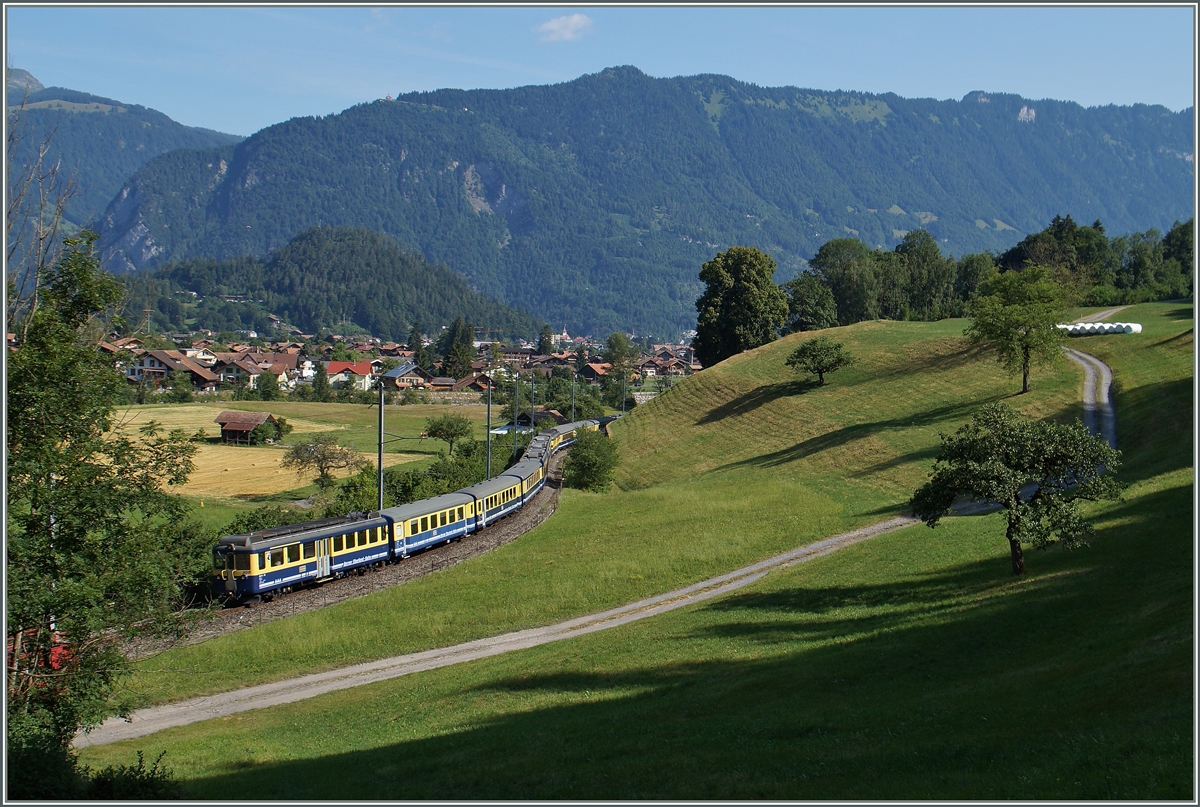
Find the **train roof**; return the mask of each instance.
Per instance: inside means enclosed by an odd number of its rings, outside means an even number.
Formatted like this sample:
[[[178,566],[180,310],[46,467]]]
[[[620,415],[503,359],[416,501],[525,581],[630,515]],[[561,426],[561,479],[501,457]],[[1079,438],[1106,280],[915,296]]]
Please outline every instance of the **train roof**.
[[[379,513],[370,514],[353,514],[347,516],[309,521],[250,533],[224,536],[218,542],[218,547],[225,546],[233,548],[249,548],[254,552],[296,542],[305,542],[334,536],[353,531],[388,525],[387,521],[381,517]]]
[[[401,521],[450,508],[469,504],[473,501],[471,497],[461,492],[454,492],[385,509],[380,513],[385,517],[394,521]]]
[[[516,463],[504,472],[508,475],[514,475],[524,480],[532,476],[535,471],[543,466],[542,460],[535,458],[528,458]]]
[[[471,495],[479,498],[483,498],[508,489],[519,483],[522,478],[510,473],[512,468],[489,480],[461,489],[459,493]]]

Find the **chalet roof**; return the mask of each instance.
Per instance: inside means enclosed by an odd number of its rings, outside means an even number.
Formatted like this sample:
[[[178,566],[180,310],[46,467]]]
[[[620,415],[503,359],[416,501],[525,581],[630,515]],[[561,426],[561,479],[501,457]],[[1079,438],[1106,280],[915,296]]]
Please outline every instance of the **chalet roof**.
[[[374,368],[371,361],[348,362],[342,361],[331,361],[327,363],[326,370],[328,375],[335,375],[343,372],[348,371],[356,375],[370,375],[374,373]]]
[[[435,387],[453,387],[456,383],[456,379],[444,377],[434,377],[428,382]]]
[[[274,422],[275,418],[270,412],[264,412],[222,411],[214,420],[224,431],[250,431],[269,420]]]

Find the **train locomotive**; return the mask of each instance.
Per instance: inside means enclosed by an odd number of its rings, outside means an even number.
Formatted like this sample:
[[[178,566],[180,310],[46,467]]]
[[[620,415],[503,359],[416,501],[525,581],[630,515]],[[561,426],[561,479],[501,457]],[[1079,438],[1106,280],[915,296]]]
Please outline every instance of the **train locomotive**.
[[[531,440],[519,462],[491,479],[454,492],[369,513],[357,513],[223,537],[213,549],[212,593],[230,604],[257,602],[306,586],[365,571],[369,567],[398,562],[416,552],[463,538],[520,509],[544,487],[552,455],[573,443],[579,432],[599,430],[614,418],[572,422],[542,431]]]

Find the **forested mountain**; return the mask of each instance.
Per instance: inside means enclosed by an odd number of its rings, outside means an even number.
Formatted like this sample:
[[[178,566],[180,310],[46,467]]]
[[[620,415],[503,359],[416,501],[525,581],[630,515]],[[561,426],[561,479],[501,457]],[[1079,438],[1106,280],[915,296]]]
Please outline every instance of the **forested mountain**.
[[[239,142],[240,137],[180,124],[156,110],[60,87],[44,88],[28,71],[10,70],[7,97],[9,126],[18,126],[19,143],[14,157],[18,164],[27,160],[47,133],[53,132],[46,158],[47,165],[61,159],[63,173],[74,175],[78,193],[66,206],[63,216],[70,224],[79,227],[98,217],[127,180],[140,168],[156,156],[175,149],[204,149]]]
[[[472,290],[465,279],[445,266],[429,264],[421,255],[405,252],[388,236],[360,228],[322,226],[307,230],[265,258],[243,257],[222,261],[200,258],[189,259],[127,278],[130,318],[138,320],[144,312],[154,329],[169,332],[187,331],[192,325],[217,330],[270,329],[269,314],[277,315],[289,324],[310,333],[326,327],[340,333],[360,329],[372,335],[404,342],[415,321],[431,334],[461,318],[503,336],[533,337],[543,323]],[[228,302],[224,297],[246,297],[246,302]]]
[[[913,230],[925,228],[949,254],[1006,250],[1059,214],[1102,220],[1112,233],[1166,228],[1193,215],[1193,114],[1149,106],[1084,108],[1076,104],[973,91],[960,102],[758,86],[715,75],[658,79],[622,66],[561,84],[502,90],[443,90],[366,103],[324,118],[298,118],[265,129],[235,146],[164,154],[143,167],[121,190],[102,216],[100,246],[110,269],[139,269],[199,255],[216,259],[266,253],[317,223],[376,229],[465,275],[478,290],[577,332],[601,333],[624,328],[671,337],[695,323],[699,266],[733,243],[759,247],[774,256],[786,281],[830,238],[856,237],[872,248],[891,249]]]

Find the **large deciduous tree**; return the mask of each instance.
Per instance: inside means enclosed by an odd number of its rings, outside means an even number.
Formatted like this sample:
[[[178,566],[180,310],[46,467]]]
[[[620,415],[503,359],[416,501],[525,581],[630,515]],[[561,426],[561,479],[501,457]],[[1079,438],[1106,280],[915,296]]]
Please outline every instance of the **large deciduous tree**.
[[[790,332],[797,332],[819,330],[837,326],[837,313],[835,301],[831,290],[815,275],[810,272],[806,272],[783,284],[782,288],[786,295],[788,303],[788,318],[784,329]]]
[[[564,463],[564,484],[570,487],[600,492],[606,490],[613,478],[618,460],[617,444],[598,431],[585,431],[578,434]]]
[[[972,343],[989,347],[996,351],[999,362],[1006,370],[1022,374],[1022,394],[1030,391],[1030,369],[1035,364],[1047,364],[1059,360],[1061,353],[1059,348],[1064,338],[1062,331],[1055,326],[1062,321],[1066,305],[1061,288],[1047,268],[1040,266],[1029,266],[1022,270],[999,273],[986,282],[973,306],[973,322],[964,332]]]
[[[698,313],[697,334],[693,342],[696,357],[706,368],[741,352],[769,343],[775,339],[787,316],[787,298],[772,279],[776,264],[770,256],[753,247],[735,246],[719,254],[703,265],[699,278],[706,284],[706,290],[696,303]]]
[[[167,636],[183,628],[175,611],[207,548],[207,537],[183,522],[189,507],[164,487],[187,481],[195,448],[180,430],[163,436],[152,421],[135,436],[113,431],[116,407],[125,396],[125,381],[89,334],[95,317],[120,301],[123,287],[98,267],[93,234],[84,230],[78,238],[65,239],[62,257],[38,273],[38,306],[27,309],[20,325],[25,338],[7,362],[7,514],[6,528],[7,750],[9,798],[64,798],[79,781],[69,746],[76,732],[122,710],[109,700],[128,663],[121,652],[122,642],[139,635]]]
[[[1042,549],[1057,541],[1072,549],[1081,545],[1094,529],[1078,508],[1081,501],[1118,498],[1120,487],[1113,475],[1120,463],[1120,452],[1110,447],[1104,439],[1090,434],[1081,422],[1065,425],[1049,421],[1030,421],[1002,404],[990,404],[979,411],[952,436],[941,435],[942,447],[928,482],[916,491],[910,503],[914,513],[933,528],[948,514],[954,501],[963,495],[998,503],[1005,511],[1013,575],[1024,574],[1023,543]]]

